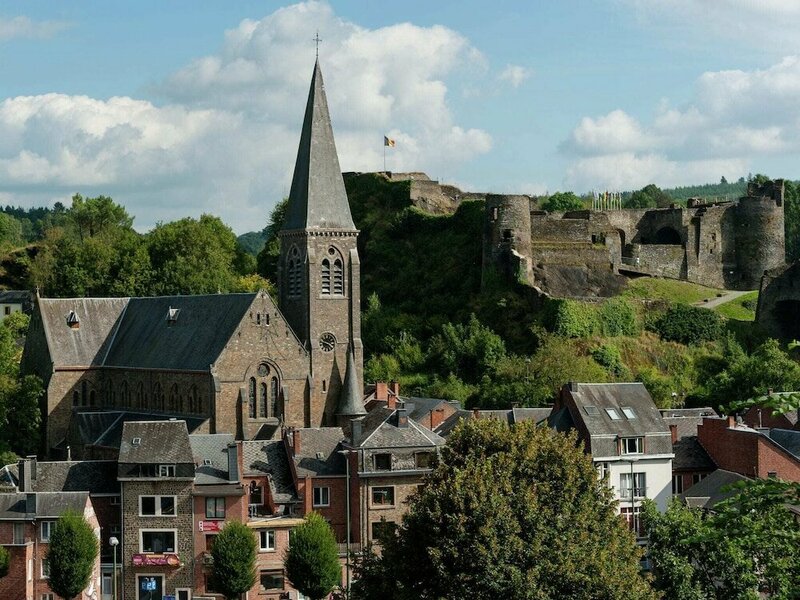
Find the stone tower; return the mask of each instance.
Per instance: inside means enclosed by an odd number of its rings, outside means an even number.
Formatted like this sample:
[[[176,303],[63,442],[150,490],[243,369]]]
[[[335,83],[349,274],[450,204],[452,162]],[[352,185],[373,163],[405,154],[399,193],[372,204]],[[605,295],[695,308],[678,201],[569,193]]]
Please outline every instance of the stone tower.
[[[317,60],[314,67],[284,226],[279,235],[281,249],[278,272],[279,307],[310,355],[310,374],[304,414],[306,426],[334,425],[341,400],[348,401],[342,391],[349,354],[355,372],[346,374],[355,380],[353,388],[363,391],[363,352],[360,334],[360,267],[356,244],[358,233],[351,215],[338,160],[320,66]]]

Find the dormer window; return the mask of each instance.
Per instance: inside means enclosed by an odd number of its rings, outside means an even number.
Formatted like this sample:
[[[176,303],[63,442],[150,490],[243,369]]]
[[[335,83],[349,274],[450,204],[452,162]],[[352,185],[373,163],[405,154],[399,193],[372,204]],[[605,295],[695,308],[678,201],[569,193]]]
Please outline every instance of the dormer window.
[[[132,446],[140,446],[141,444],[141,438],[139,437],[134,437],[131,442]]]
[[[391,454],[387,453],[380,453],[373,456],[374,463],[374,467],[376,471],[391,471]]]
[[[620,453],[624,455],[631,454],[642,454],[644,451],[644,439],[641,437],[636,437],[632,438],[621,438]]]
[[[66,324],[72,329],[78,329],[80,326],[80,320],[77,313],[72,309],[66,317]]]
[[[174,308],[170,306],[166,316],[166,320],[169,325],[173,325],[177,322],[179,314],[181,309],[177,308]]]
[[[175,464],[158,464],[157,475],[159,477],[175,477],[176,469]]]

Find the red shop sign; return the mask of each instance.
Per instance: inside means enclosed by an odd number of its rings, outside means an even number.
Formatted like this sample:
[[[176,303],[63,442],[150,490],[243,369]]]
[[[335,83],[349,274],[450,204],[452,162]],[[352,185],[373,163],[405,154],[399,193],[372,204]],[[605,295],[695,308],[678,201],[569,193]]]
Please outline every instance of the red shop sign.
[[[224,522],[218,521],[214,521],[202,520],[198,522],[200,532],[219,532],[224,524]]]
[[[132,557],[132,566],[180,566],[180,560],[178,554],[169,554],[134,554]]]

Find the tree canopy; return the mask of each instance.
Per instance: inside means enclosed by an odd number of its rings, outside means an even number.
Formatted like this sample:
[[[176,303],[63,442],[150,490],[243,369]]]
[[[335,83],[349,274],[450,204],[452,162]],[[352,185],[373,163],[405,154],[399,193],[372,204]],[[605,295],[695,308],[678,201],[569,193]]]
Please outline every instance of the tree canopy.
[[[541,209],[551,212],[563,212],[584,209],[584,202],[576,195],[572,191],[566,192],[557,192],[553,194],[541,203]]]
[[[657,208],[668,207],[673,201],[671,196],[663,191],[654,184],[650,184],[637,191],[633,192],[630,197],[624,201],[625,208]]]
[[[341,568],[335,536],[330,526],[320,514],[313,512],[306,516],[304,523],[293,529],[290,545],[285,557],[285,566],[289,580],[296,589],[313,600],[319,600],[327,596],[341,581]]]
[[[70,599],[78,595],[88,586],[99,550],[97,538],[91,526],[82,515],[68,511],[58,519],[50,535],[49,548],[47,555],[50,571],[49,586],[59,596]]]
[[[252,530],[242,523],[229,520],[215,539],[211,551],[213,566],[211,576],[214,588],[224,595],[227,599],[237,599],[252,588],[256,580],[256,540]]]
[[[639,560],[641,554],[630,531],[616,512],[610,488],[598,478],[590,457],[583,453],[574,434],[567,436],[525,421],[512,427],[495,419],[465,421],[451,434],[438,462],[422,489],[410,500],[409,511],[394,534],[383,535],[381,557],[367,555],[357,562],[357,580],[352,587],[354,599],[417,599],[505,598],[518,599],[563,598],[651,599],[656,597],[640,571]]]

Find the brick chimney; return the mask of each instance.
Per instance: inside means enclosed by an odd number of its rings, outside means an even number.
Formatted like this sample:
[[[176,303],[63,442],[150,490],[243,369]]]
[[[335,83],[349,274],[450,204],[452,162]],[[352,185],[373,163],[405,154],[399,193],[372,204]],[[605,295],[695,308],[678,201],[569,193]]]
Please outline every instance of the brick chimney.
[[[387,398],[387,408],[388,408],[393,410],[397,408],[397,403],[398,397],[394,394],[391,391],[391,387],[390,389]]]
[[[727,416],[727,427],[730,428],[735,428],[736,424],[736,421],[735,416]]]
[[[433,430],[437,428],[445,419],[444,415],[445,411],[441,408],[430,411],[430,429]]]
[[[672,444],[674,444],[678,441],[678,437],[677,426],[676,424],[670,424],[669,427],[670,428]]]
[[[238,482],[239,478],[238,443],[229,443],[227,448],[228,468],[228,481],[233,482]]]
[[[390,394],[394,394],[398,398],[400,393],[399,383],[396,381],[391,381],[388,386]]]
[[[301,435],[299,429],[293,429],[292,434],[292,442],[293,452],[295,456],[299,454],[301,449]]]
[[[388,384],[385,382],[377,382],[375,390],[375,399],[378,401],[388,401]]]
[[[409,419],[407,410],[404,408],[398,408],[396,411],[396,422],[398,428],[408,428],[408,423]]]

